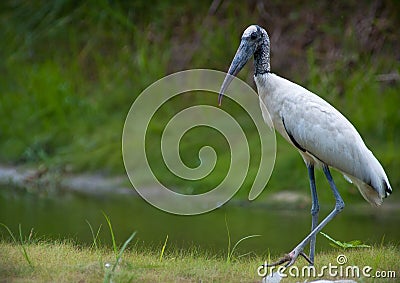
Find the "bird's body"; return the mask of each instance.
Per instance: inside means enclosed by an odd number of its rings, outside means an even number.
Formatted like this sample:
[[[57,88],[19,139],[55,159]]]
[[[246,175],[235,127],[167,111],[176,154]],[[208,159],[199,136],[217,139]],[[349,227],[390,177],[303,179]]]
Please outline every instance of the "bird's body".
[[[327,102],[315,94],[300,86],[275,74],[267,73],[254,76],[261,102],[265,105],[273,123],[274,128],[290,143],[296,147],[307,164],[322,165],[324,164],[338,170],[348,179],[357,186],[360,192],[367,201],[374,205],[380,205],[383,198],[387,196],[390,187],[388,179],[381,165],[364,143],[361,137],[355,128],[343,115]]]
[[[255,68],[254,77],[257,87],[260,100],[260,104],[265,121],[269,122],[267,115],[271,118],[274,128],[290,143],[299,151],[307,166],[310,184],[312,200],[311,214],[312,218],[311,232],[288,254],[273,265],[281,264],[287,262],[287,266],[293,264],[300,254],[313,265],[314,259],[316,235],[345,207],[344,203],[330,173],[329,167],[335,168],[343,174],[345,178],[355,184],[364,198],[372,204],[378,206],[392,191],[389,181],[383,168],[379,162],[368,148],[355,128],[342,114],[331,105],[320,97],[304,88],[271,72],[270,67],[270,42],[267,32],[256,24],[247,28],[242,35],[241,42],[222,85],[219,96],[219,105],[225,91],[235,75],[236,75],[253,55]],[[318,223],[319,206],[314,174],[315,165],[321,166],[335,198],[335,207],[328,216]],[[310,242],[310,256],[308,257],[303,253],[304,247]]]

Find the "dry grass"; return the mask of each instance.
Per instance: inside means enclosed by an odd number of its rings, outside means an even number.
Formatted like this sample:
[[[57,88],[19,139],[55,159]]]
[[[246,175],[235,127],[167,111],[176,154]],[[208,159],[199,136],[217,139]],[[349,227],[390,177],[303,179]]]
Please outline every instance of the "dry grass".
[[[229,263],[223,257],[207,254],[195,248],[188,250],[166,250],[161,262],[159,252],[152,250],[141,250],[136,247],[134,249],[126,250],[112,278],[112,282],[260,282],[262,278],[257,275],[257,268],[264,260],[260,257],[255,256],[237,259]],[[2,241],[0,245],[0,282],[98,282],[105,281],[108,263],[112,265],[115,259],[115,253],[110,249],[103,248],[95,249],[78,246],[71,242],[41,242],[25,245],[33,266],[29,266],[20,251],[20,246]],[[385,247],[375,247],[368,249],[359,249],[342,251],[336,250],[322,254],[317,254],[318,262],[316,266],[318,271],[324,265],[337,264],[336,259],[339,254],[345,254],[348,260],[346,265],[371,266],[371,275],[377,270],[394,270],[399,277],[400,273],[400,266],[398,258],[399,248],[392,246]],[[281,282],[288,282],[304,281],[308,278],[287,278]],[[361,282],[375,282],[376,278],[368,279],[364,277]],[[393,279],[379,279],[379,282],[393,282]],[[300,258],[298,264],[300,269],[305,262]],[[307,279],[312,282],[312,277]]]

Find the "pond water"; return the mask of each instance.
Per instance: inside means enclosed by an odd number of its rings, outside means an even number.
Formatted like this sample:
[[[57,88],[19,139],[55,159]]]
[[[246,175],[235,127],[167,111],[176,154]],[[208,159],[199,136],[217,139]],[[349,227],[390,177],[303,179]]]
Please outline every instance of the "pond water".
[[[280,255],[289,251],[309,232],[310,220],[309,208],[295,209],[279,209],[261,205],[254,202],[245,205],[231,204],[206,214],[195,216],[178,216],[169,214],[152,207],[140,198],[134,196],[114,197],[98,197],[67,194],[55,197],[45,197],[9,189],[0,188],[0,223],[4,223],[17,235],[18,225],[21,224],[24,235],[28,235],[32,227],[36,236],[40,238],[62,239],[69,238],[75,239],[79,243],[92,243],[92,237],[87,221],[91,224],[95,231],[102,224],[100,236],[102,243],[112,247],[108,229],[102,211],[109,216],[118,242],[122,243],[133,231],[137,231],[136,239],[139,244],[160,249],[167,234],[169,245],[183,248],[194,245],[218,254],[225,254],[227,247],[228,239],[225,221],[227,219],[231,237],[233,243],[245,236],[259,234],[263,236],[244,241],[240,246],[240,253],[253,252],[261,255],[269,252],[274,255]],[[385,243],[399,243],[400,235],[399,223],[400,217],[398,209],[376,209],[358,205],[348,205],[339,216],[326,226],[323,231],[338,240],[347,241],[358,239],[370,244],[382,242],[383,237]],[[317,251],[331,249],[329,242],[320,234],[317,241]],[[329,213],[330,207],[322,207],[320,218]],[[7,237],[5,229],[0,227],[0,235]]]

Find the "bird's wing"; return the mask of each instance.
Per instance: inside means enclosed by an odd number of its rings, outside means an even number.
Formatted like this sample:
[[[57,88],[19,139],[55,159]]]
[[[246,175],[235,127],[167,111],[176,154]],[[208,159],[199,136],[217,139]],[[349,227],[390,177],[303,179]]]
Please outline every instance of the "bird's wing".
[[[379,162],[365,144],[354,126],[337,110],[323,99],[304,89],[298,93],[291,99],[287,99],[283,104],[280,113],[285,131],[294,145],[301,150],[313,156],[325,164],[339,170],[356,184],[363,196],[372,204],[378,205],[382,202],[382,198],[388,196],[392,191],[388,179],[384,170]]]
[[[340,171],[356,184],[363,196],[370,202],[376,204],[381,203],[381,199],[392,192],[391,186],[382,166],[365,144],[356,129],[342,114],[327,102],[315,94],[300,86],[276,75],[256,77],[256,82],[262,101],[266,105],[274,123],[275,129],[278,131],[303,153],[303,157],[311,155],[323,163]]]
[[[327,102],[314,94],[305,90],[295,94],[292,99],[286,99],[283,103],[280,114],[285,129],[293,144],[299,149],[312,155],[324,163],[352,176],[363,176],[363,170],[359,170],[363,161],[363,154],[368,150],[359,134],[354,127],[343,115]]]

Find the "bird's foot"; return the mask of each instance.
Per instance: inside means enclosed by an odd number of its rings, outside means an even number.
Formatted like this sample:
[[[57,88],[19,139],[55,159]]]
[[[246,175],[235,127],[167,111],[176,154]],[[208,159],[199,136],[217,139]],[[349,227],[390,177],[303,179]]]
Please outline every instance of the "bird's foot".
[[[269,267],[276,266],[284,264],[285,267],[288,267],[294,264],[297,259],[300,255],[305,258],[307,262],[311,265],[313,265],[313,263],[309,258],[302,250],[294,249],[294,250],[290,252],[291,253],[285,255],[280,259],[277,261],[270,264],[267,264],[266,267]]]

